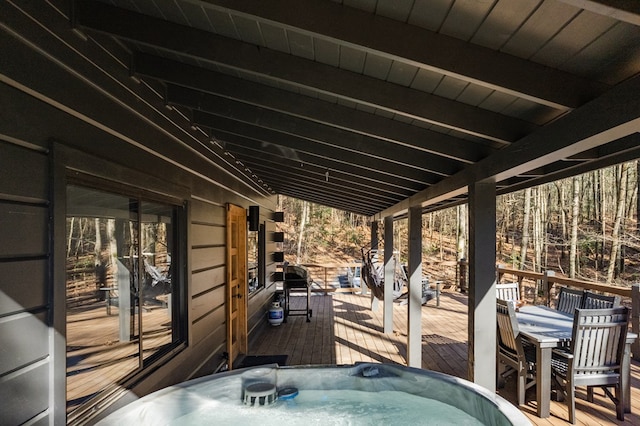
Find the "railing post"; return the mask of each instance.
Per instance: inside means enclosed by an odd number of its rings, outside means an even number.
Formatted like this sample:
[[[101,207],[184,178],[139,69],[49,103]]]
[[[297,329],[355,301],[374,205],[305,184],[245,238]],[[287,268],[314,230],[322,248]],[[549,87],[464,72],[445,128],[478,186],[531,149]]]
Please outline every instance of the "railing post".
[[[459,291],[463,293],[467,293],[467,278],[466,280],[467,272],[467,262],[465,258],[461,258],[458,263],[459,267]]]
[[[637,283],[632,285],[632,303],[631,314],[632,332],[639,336],[640,332],[640,284]],[[640,342],[639,338],[636,338],[632,345],[632,355],[634,360],[640,361]]]
[[[548,279],[551,277],[555,276],[555,271],[549,270],[545,270],[543,274],[543,297],[545,301],[546,306],[550,306],[550,293],[551,287],[554,283]]]

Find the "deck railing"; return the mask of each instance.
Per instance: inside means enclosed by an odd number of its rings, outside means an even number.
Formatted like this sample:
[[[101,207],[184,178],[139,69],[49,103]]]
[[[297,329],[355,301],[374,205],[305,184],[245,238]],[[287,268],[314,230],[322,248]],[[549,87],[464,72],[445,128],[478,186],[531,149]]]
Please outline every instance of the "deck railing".
[[[549,306],[554,299],[557,291],[553,284],[558,284],[620,296],[624,304],[631,308],[631,326],[634,333],[640,335],[640,284],[635,284],[630,287],[615,286],[556,276],[554,271],[545,271],[540,273],[531,271],[520,270],[497,265],[496,272],[499,283],[505,274],[514,277],[519,284],[521,296],[527,294],[525,291],[524,280],[526,279],[533,280],[536,284],[533,294],[533,302],[544,304]],[[632,346],[633,359],[640,361],[640,339],[637,339]]]
[[[353,263],[335,264],[324,264],[308,263],[300,265],[307,269],[312,280],[311,292],[322,292],[326,293],[335,292],[360,292],[363,288],[364,282],[360,282],[360,286],[341,286],[340,277],[344,277],[348,279],[349,273],[353,273],[362,266],[360,262],[351,262]]]

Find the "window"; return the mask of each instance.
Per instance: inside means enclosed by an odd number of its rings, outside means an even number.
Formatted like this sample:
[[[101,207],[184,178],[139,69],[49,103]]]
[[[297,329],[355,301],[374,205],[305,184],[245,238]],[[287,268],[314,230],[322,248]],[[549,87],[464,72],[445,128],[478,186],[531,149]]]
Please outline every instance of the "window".
[[[247,231],[247,269],[248,293],[251,294],[264,287],[265,285],[264,262],[264,255],[265,251],[264,242],[264,224],[259,225],[259,231]]]
[[[147,199],[140,196],[123,195],[76,185],[67,185],[66,248],[67,411],[71,412],[104,390],[119,386],[185,340],[184,324],[185,300],[180,266],[183,251],[179,245],[183,206]]]

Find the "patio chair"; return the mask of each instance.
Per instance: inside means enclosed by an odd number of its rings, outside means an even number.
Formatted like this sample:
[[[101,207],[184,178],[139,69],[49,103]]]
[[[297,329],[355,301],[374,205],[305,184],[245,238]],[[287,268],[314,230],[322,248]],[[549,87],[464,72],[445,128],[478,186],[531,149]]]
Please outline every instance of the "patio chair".
[[[629,310],[625,307],[606,309],[577,309],[574,314],[573,330],[571,343],[568,348],[554,349],[552,357],[552,378],[566,398],[570,423],[575,423],[575,386],[587,386],[587,400],[593,403],[593,387],[601,387],[609,398],[614,402],[618,420],[624,420],[624,402],[622,397],[621,380],[621,370],[629,317]],[[615,387],[614,395],[608,388]]]
[[[517,392],[518,404],[524,404],[526,390],[535,385],[535,364],[536,360],[535,347],[522,338],[520,334],[513,303],[503,300],[498,299],[496,305],[497,306],[498,362],[505,364],[505,371],[498,374],[498,384],[500,385],[502,380],[508,376],[515,373],[517,376]]]
[[[496,293],[497,299],[516,302],[520,301],[519,285],[516,281],[512,283],[505,283],[499,284],[501,283],[496,284]]]
[[[583,306],[584,290],[571,289],[567,287],[561,287],[560,292],[557,299],[556,308],[559,311],[573,315],[576,308],[580,308]]]
[[[608,296],[591,292],[592,291],[585,291],[584,300],[583,298],[582,308],[587,309],[605,309],[612,308],[620,306],[620,298],[617,296]]]

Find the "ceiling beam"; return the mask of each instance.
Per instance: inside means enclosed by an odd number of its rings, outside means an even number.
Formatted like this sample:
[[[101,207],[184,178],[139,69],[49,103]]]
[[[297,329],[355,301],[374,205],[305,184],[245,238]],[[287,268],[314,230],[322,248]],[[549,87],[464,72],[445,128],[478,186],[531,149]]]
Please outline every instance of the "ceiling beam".
[[[437,132],[352,108],[252,82],[213,71],[148,54],[137,52],[134,58],[132,70],[136,75],[150,77],[167,83],[169,93],[178,86],[206,94],[210,94],[250,104],[304,119],[388,141],[400,145],[408,146],[465,163],[473,163],[495,151],[489,146]]]
[[[362,178],[377,185],[403,192],[408,191],[412,193],[423,189],[426,185],[410,180],[404,179],[396,175],[383,174],[366,168],[356,167],[346,161],[338,161],[288,149],[271,144],[253,140],[245,137],[219,131],[215,138],[225,143],[226,149],[233,153],[237,152],[243,155],[259,159],[266,155],[279,158],[281,162],[287,162],[291,164],[299,164],[303,167],[313,166],[331,174],[335,171],[358,178]]]
[[[322,205],[335,208],[341,210],[363,215],[366,216],[377,210],[374,208],[351,204],[346,203],[343,198],[328,197],[317,195],[314,199],[310,199],[308,192],[291,186],[285,186],[279,189],[278,194],[289,196],[303,200],[310,201]]]
[[[311,164],[306,163],[302,165],[298,163],[290,163],[267,153],[259,152],[260,156],[256,157],[257,152],[249,149],[240,148],[236,146],[230,146],[232,154],[236,158],[253,169],[261,170],[278,171],[288,174],[294,179],[315,181],[320,182],[327,179],[327,170]],[[383,182],[373,181],[363,176],[345,173],[341,171],[331,170],[329,174],[330,181],[338,183],[344,187],[348,187],[368,194],[372,197],[386,199],[393,203],[398,202],[410,195],[411,191],[401,189]],[[249,157],[244,153],[249,152]]]
[[[369,156],[380,160],[395,162],[400,166],[411,167],[442,176],[449,176],[462,169],[462,164],[419,150],[404,145],[398,146],[386,141],[370,137],[314,122],[212,95],[199,93],[192,90],[175,86],[170,86],[167,91],[166,102],[172,105],[181,105],[194,109],[194,122],[198,123],[199,112],[217,116],[317,142],[328,147],[348,150],[354,155]]]
[[[98,2],[84,1],[75,3],[74,25],[80,28],[98,31],[120,38],[153,47],[177,55],[224,66],[274,80],[337,97],[486,139],[507,143],[514,142],[537,128],[534,124],[497,113],[374,78],[273,50],[257,48],[255,45],[224,37],[202,30],[173,23]],[[485,57],[481,61],[492,61]]]
[[[640,27],[640,1],[636,0],[559,0],[563,2],[585,10],[635,25]]]
[[[315,141],[272,130],[210,114],[195,110],[193,114],[193,124],[211,129],[213,137],[228,140],[227,135],[234,135],[245,138],[245,142],[260,147],[269,145],[285,154],[289,161],[296,161],[300,153],[304,153],[337,163],[342,163],[348,165],[354,169],[364,169],[384,175],[397,177],[424,185],[435,183],[440,177],[428,172],[382,158],[376,158],[360,154],[355,150],[321,144]]]
[[[384,200],[384,203],[394,204],[404,198],[397,196],[393,197],[383,191],[379,191],[376,187],[364,187],[345,180],[334,174],[327,175],[325,174],[321,175],[305,170],[271,164],[261,161],[244,158],[241,161],[257,174],[265,181],[270,183],[276,181],[293,182],[291,181],[300,182],[315,187],[331,188],[331,192],[341,193],[348,197],[355,195],[359,195],[367,199]]]
[[[564,164],[555,163],[545,168],[545,175],[531,179],[510,183],[504,188],[498,191],[499,194],[506,193],[567,178],[600,169],[613,166],[624,162],[636,160],[640,157],[640,133],[635,133],[602,146],[596,149],[599,153],[599,156],[589,161],[568,166]]]
[[[274,187],[278,189],[285,188],[290,188],[307,194],[306,201],[319,202],[320,198],[336,200],[334,202],[340,201],[343,205],[347,205],[354,206],[349,209],[352,211],[357,211],[363,208],[367,208],[371,210],[378,211],[385,206],[390,205],[390,203],[385,203],[369,198],[359,197],[354,194],[346,194],[334,191],[331,185],[319,186],[309,185],[307,182],[293,181],[281,179],[275,179],[273,182]]]
[[[325,1],[313,0],[302,3],[297,0],[281,0],[276,4],[260,0],[208,0],[205,6],[229,13],[233,16],[248,15],[261,22],[275,22],[296,31],[312,37],[363,50],[391,60],[406,62],[414,66],[450,76],[554,108],[564,110],[575,108],[596,97],[607,89],[606,85],[477,45],[471,44],[458,39],[360,10]],[[621,4],[621,0],[607,0]],[[586,3],[579,0],[571,2]]]
[[[407,210],[410,206],[434,204],[444,199],[466,193],[468,184],[486,179],[494,179],[499,182],[583,152],[629,136],[640,131],[640,76],[636,76],[620,84],[601,96],[526,137],[520,141],[465,169],[461,172],[430,187],[375,215],[371,220],[380,220],[387,216],[394,216]]]

